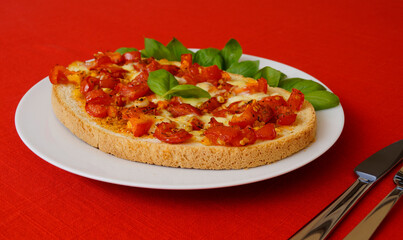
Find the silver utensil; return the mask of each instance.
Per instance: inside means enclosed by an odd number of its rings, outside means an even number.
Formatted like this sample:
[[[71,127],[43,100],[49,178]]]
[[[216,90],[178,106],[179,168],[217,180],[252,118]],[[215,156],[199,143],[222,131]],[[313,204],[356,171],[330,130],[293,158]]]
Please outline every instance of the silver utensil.
[[[403,166],[397,173],[394,178],[395,185],[397,185],[395,189],[386,196],[366,217],[343,239],[346,240],[365,240],[369,239],[395,204],[403,193]]]
[[[372,185],[372,184],[378,180],[390,170],[399,162],[402,160],[403,154],[403,139],[380,150],[359,164],[354,170],[358,177],[351,187],[350,187],[325,209],[290,238],[294,240],[305,239],[325,239],[331,231],[341,219],[360,198]]]

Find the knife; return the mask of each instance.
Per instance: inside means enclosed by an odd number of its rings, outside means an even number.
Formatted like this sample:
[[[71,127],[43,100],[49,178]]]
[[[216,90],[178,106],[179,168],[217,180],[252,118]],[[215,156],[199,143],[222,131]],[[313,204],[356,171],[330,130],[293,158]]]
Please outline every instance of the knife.
[[[397,185],[395,189],[386,196],[366,217],[343,239],[346,240],[364,240],[369,239],[395,204],[403,193],[403,166],[399,171],[394,177],[394,181]]]
[[[358,179],[342,194],[326,208],[291,237],[290,239],[296,240],[303,239],[308,239],[313,240],[326,238],[331,231],[341,219],[360,198],[372,185],[375,182],[383,176],[397,164],[402,160],[403,154],[403,139],[380,150],[359,164],[354,170],[358,177]]]

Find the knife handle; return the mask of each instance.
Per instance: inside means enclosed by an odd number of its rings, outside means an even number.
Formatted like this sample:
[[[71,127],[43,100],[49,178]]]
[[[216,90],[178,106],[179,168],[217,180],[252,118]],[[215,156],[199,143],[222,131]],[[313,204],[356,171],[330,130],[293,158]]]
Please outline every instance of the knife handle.
[[[346,240],[363,240],[369,239],[386,216],[398,200],[403,193],[403,188],[397,186],[393,191],[388,194],[356,227],[343,239]]]
[[[312,240],[323,239],[327,236],[339,221],[348,211],[360,198],[369,188],[373,183],[373,181],[369,181],[366,179],[360,177],[342,194],[334,201],[314,218],[290,238],[293,240],[308,239]]]

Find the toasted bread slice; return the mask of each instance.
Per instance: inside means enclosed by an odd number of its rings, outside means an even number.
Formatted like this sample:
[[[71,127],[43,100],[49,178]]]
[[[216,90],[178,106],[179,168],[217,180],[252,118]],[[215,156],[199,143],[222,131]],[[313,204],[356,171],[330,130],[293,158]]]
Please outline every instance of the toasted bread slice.
[[[277,128],[277,137],[273,140],[261,141],[242,147],[208,146],[195,142],[180,144],[168,144],[151,137],[135,137],[129,134],[112,131],[104,127],[93,117],[86,112],[83,105],[75,95],[75,84],[59,84],[53,86],[51,99],[54,112],[58,119],[76,136],[92,146],[98,148],[102,151],[124,159],[139,162],[164,166],[185,168],[206,169],[239,169],[250,168],[269,164],[289,156],[305,148],[314,140],[316,132],[316,115],[314,109],[310,103],[305,101],[302,108],[298,113],[296,121],[291,125]],[[277,88],[269,88],[269,92],[282,95],[286,100],[291,93],[283,89]]]

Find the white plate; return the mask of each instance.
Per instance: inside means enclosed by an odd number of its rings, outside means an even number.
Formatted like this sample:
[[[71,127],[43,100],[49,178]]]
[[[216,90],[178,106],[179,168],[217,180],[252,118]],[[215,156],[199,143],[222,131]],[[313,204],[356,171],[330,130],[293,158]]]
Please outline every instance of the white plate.
[[[64,170],[89,178],[112,183],[130,186],[159,189],[206,189],[232,186],[251,183],[275,177],[297,169],[314,160],[330,148],[340,136],[344,125],[344,114],[341,106],[317,112],[318,123],[316,140],[306,149],[273,164],[245,170],[202,170],[173,168],[151,165],[124,160],[102,152],[90,146],[76,137],[58,121],[53,113],[50,101],[51,85],[48,78],[45,78],[29,90],[21,100],[16,110],[15,121],[17,132],[25,144],[36,154],[48,162]],[[243,55],[241,60],[260,60],[260,67],[270,66],[283,72],[289,77],[299,77],[319,81],[306,73],[281,63],[248,55]]]

